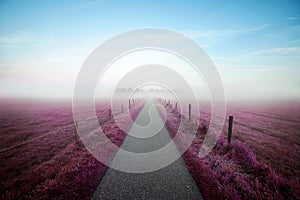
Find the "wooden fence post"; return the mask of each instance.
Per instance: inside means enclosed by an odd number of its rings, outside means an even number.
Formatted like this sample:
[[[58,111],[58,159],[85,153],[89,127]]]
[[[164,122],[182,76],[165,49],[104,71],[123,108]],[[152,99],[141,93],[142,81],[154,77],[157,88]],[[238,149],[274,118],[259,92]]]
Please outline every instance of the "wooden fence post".
[[[123,110],[123,105],[122,103],[121,109],[121,113],[123,113],[124,109]]]
[[[78,124],[76,120],[75,123],[75,140],[78,141],[79,139],[78,133],[77,132],[78,128]]]
[[[112,113],[111,109],[108,109],[108,118],[111,118],[112,117]]]
[[[228,145],[232,144],[231,143],[232,131],[233,120],[233,116],[229,116],[229,120],[228,131]]]
[[[191,121],[191,104],[189,104],[189,121]]]
[[[129,109],[131,109],[131,104],[129,99]]]
[[[176,101],[175,107],[175,111],[177,111],[177,103]]]

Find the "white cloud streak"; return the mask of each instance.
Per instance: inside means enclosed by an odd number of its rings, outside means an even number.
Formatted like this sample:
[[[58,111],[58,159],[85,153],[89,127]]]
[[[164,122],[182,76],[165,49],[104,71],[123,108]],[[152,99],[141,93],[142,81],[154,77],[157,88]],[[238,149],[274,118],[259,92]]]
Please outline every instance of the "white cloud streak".
[[[295,16],[293,17],[286,18],[287,21],[292,21],[299,20],[300,18],[300,17]]]
[[[234,29],[216,30],[190,30],[184,31],[187,35],[193,38],[197,38],[212,37],[219,37],[231,35],[248,33],[260,31],[270,26],[270,24],[266,24],[264,25],[255,27],[244,29]]]
[[[70,7],[66,9],[61,13],[58,15],[63,15],[68,14],[72,12],[74,12],[79,10],[84,9],[91,6],[95,5],[99,3],[104,2],[104,0],[97,0],[93,1],[90,1],[83,4],[78,5],[76,6]]]
[[[19,32],[12,33],[8,35],[4,35],[0,36],[0,48],[32,48],[41,47],[44,43],[44,45],[47,44],[54,42],[52,38],[47,38],[47,40],[44,39],[46,38],[41,38],[35,37],[31,34],[29,32],[17,31]]]
[[[22,37],[15,35],[11,35],[13,36],[1,36],[0,39],[0,47],[15,48],[17,48],[20,42],[23,41],[22,38]]]
[[[246,56],[279,56],[296,56],[300,58],[300,47],[281,47],[279,48],[264,49],[260,50],[247,54]]]

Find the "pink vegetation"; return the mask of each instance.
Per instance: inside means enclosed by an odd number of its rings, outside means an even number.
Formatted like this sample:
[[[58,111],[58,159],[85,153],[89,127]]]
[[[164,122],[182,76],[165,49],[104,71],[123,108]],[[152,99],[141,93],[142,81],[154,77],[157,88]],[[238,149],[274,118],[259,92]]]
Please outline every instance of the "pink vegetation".
[[[279,174],[273,170],[273,168],[262,161],[258,161],[254,152],[244,144],[234,139],[230,149],[227,146],[227,142],[222,134],[219,139],[216,146],[209,155],[202,159],[198,157],[199,150],[208,128],[208,121],[201,121],[196,136],[192,144],[183,155],[184,160],[191,174],[205,199],[298,199],[300,198],[298,181],[289,179]],[[167,108],[167,118],[166,125],[173,138],[176,134],[183,134],[177,132],[181,116],[182,115],[169,108]],[[188,130],[189,124],[188,120],[182,120],[185,126],[185,130]],[[176,142],[179,148],[184,141],[178,139]],[[280,151],[280,149],[274,148],[274,151]],[[295,173],[296,169],[290,168]]]
[[[74,127],[71,106],[67,105],[60,105],[26,104],[18,102],[8,103],[6,102],[1,105],[0,116],[0,199],[89,199],[99,183],[107,167],[95,159],[85,148],[80,141],[75,142],[75,129]],[[102,125],[105,133],[116,145],[120,146],[127,135],[117,127],[113,119]],[[107,105],[101,105],[96,108],[99,120],[106,117],[108,108]],[[143,105],[141,104],[132,109],[130,113],[132,118],[136,118]],[[129,128],[131,125],[131,121],[128,119],[123,121]]]

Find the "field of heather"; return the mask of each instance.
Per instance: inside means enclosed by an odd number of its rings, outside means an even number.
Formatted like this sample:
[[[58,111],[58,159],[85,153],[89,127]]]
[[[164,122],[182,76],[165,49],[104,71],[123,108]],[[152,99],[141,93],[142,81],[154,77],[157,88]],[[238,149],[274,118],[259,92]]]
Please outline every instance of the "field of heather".
[[[227,111],[226,120],[231,114],[234,118],[233,133],[233,139],[246,145],[254,151],[258,159],[271,166],[279,173],[289,178],[300,177],[300,127],[300,106],[296,103],[287,103],[285,104],[277,103],[270,104],[252,105],[228,106]],[[209,125],[210,117],[210,108],[207,106],[200,106],[200,116],[192,112],[192,119],[194,123]],[[228,120],[226,121],[223,131],[223,136],[227,139]],[[186,103],[182,109],[185,116],[188,117],[188,106]]]
[[[90,199],[93,192],[99,183],[107,167],[98,161],[85,149],[80,141],[76,141],[75,136],[76,131],[74,124],[71,105],[66,103],[36,102],[2,101],[0,109],[0,199],[49,199],[53,198],[62,199]],[[104,122],[101,126],[105,133],[113,143],[119,146],[122,144],[126,134],[120,130],[113,118]],[[106,103],[102,103],[96,106],[96,111],[99,122],[107,118],[109,105]],[[142,103],[133,107],[130,112],[131,118],[135,119],[143,105]],[[129,129],[132,123],[131,119],[123,118],[121,113],[119,122],[126,128]],[[104,155],[111,155],[111,152],[104,152]],[[114,109],[121,109],[121,105]]]
[[[210,113],[209,107],[201,106],[200,117],[196,113],[192,113],[192,122],[187,121],[188,111],[187,103],[181,107],[183,115],[164,105],[166,109],[166,124],[171,135],[175,137],[181,117],[184,116],[182,136],[189,133],[189,129],[192,123],[198,127],[195,139],[190,147],[183,155],[184,160],[191,174],[205,199],[299,199],[300,155],[300,114],[299,106],[292,104],[279,105],[234,106],[227,108],[227,119],[229,115],[234,116],[232,146],[228,149],[227,142],[227,120],[217,144],[211,153],[202,159],[197,156],[209,125]],[[107,167],[93,157],[75,137],[76,130],[74,124],[71,105],[67,103],[3,101],[0,108],[0,199],[89,199],[106,171]],[[126,132],[120,130],[114,119],[107,120],[109,104],[104,102],[97,104],[95,109],[99,122],[106,121],[101,126],[108,138],[115,144],[120,146],[126,137]],[[135,120],[144,103],[140,101],[130,111],[131,118]],[[128,130],[132,124],[132,120],[118,114],[120,124]],[[110,152],[106,149],[99,149],[103,156],[112,157],[117,152]],[[117,107],[112,109],[117,113],[121,113],[122,101]],[[175,141],[179,148],[184,141]]]
[[[232,106],[227,109],[227,120],[229,115],[234,116],[233,133],[233,142],[231,148],[227,147],[227,121],[217,144],[211,153],[203,159],[198,158],[198,153],[209,125],[210,115],[210,111],[209,107],[201,106],[200,117],[192,111],[192,122],[188,122],[188,103],[182,106],[182,115],[169,107],[167,107],[167,125],[172,135],[176,135],[180,118],[183,115],[185,119],[185,132],[183,135],[188,133],[190,123],[199,125],[197,133],[192,145],[184,155],[185,161],[205,199],[295,199],[299,198],[300,172],[300,112],[299,105],[295,104],[281,104]],[[183,141],[176,141],[179,148]]]

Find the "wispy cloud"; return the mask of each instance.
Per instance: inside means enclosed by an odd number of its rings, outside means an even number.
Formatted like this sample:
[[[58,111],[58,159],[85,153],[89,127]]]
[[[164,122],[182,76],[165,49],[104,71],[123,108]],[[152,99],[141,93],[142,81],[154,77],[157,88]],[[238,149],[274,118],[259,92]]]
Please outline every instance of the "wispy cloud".
[[[19,31],[17,32],[5,35],[0,36],[0,48],[19,48],[23,47],[30,48],[40,47],[42,42],[35,37],[34,37],[30,34],[26,32]],[[44,40],[43,42],[45,42]]]
[[[291,17],[285,19],[289,21],[299,20],[300,18],[300,17],[296,16]]]
[[[22,37],[21,37],[17,35],[13,35],[9,36],[0,36],[0,47],[16,48],[18,47],[18,44],[22,41]]]
[[[96,1],[91,1],[87,3],[80,6],[82,8],[91,6],[101,2],[104,2],[104,0],[94,0]]]
[[[260,31],[270,26],[270,24],[267,24],[263,25],[255,27],[243,29],[234,29],[216,30],[192,30],[184,31],[186,34],[193,38],[208,37],[218,37],[231,35],[238,34],[248,33]]]
[[[265,55],[272,56],[295,56],[300,57],[300,47],[282,47],[278,48],[264,49],[260,50],[247,54],[247,56],[267,56]]]
[[[300,58],[300,47],[277,47],[279,48],[262,49],[252,52],[232,57],[214,57],[213,59],[217,66],[224,68],[232,68],[239,69],[252,68],[258,71],[261,69],[265,71],[265,69],[276,70],[280,70],[297,67],[298,69]]]
[[[72,12],[87,8],[88,7],[92,6],[105,1],[106,0],[96,0],[92,1],[89,1],[82,4],[76,6],[70,7],[66,9],[61,13],[58,15],[63,15],[68,14]]]

